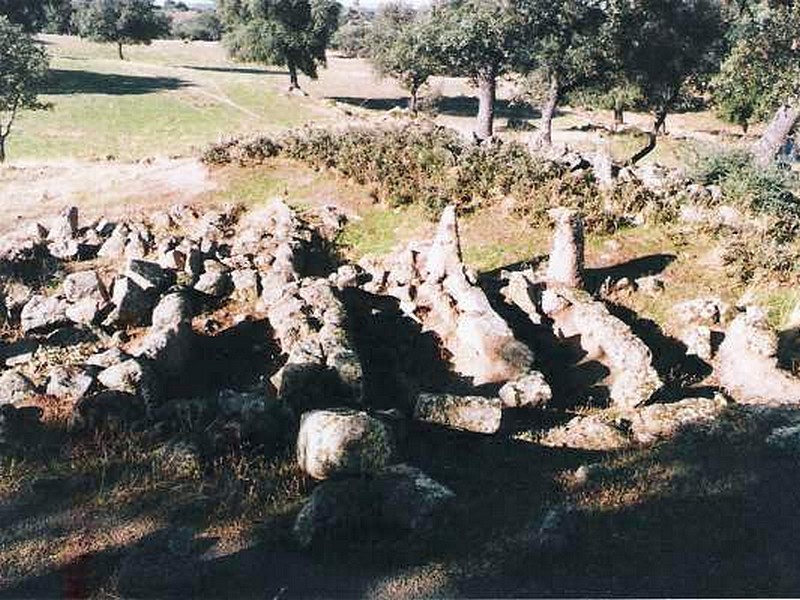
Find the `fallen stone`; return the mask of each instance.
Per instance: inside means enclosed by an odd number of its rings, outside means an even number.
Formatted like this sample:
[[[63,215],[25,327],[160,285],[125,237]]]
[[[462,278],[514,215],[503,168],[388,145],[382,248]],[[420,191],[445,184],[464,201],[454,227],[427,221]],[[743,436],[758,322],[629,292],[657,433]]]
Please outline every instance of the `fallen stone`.
[[[26,377],[20,373],[14,370],[8,370],[0,374],[0,405],[9,404],[16,404],[23,401],[36,394],[36,388],[32,382]]]
[[[766,445],[770,448],[779,452],[792,455],[796,455],[800,454],[800,425],[780,427],[773,429],[765,440]]]
[[[105,426],[113,425],[119,427],[128,427],[144,419],[146,415],[146,407],[143,398],[137,395],[121,391],[107,390],[98,393],[83,397],[74,406],[71,418],[71,427],[75,429],[95,429]]]
[[[140,325],[146,322],[149,317],[155,301],[153,294],[149,294],[136,283],[127,277],[123,276],[117,278],[114,283],[112,295],[112,301],[114,308],[105,320],[103,324],[108,327],[119,327]]]
[[[199,479],[202,473],[202,467],[198,448],[195,444],[183,441],[172,441],[162,444],[152,451],[152,461],[155,472],[162,477],[172,479]]]
[[[194,287],[197,291],[212,297],[219,298],[226,296],[231,291],[232,285],[231,276],[229,272],[221,270],[212,270],[202,273]]]
[[[90,356],[86,361],[86,365],[95,366],[103,368],[107,368],[125,361],[131,357],[120,349],[115,347]]]
[[[149,414],[162,400],[161,384],[152,368],[142,360],[133,358],[107,368],[98,374],[98,381],[109,390],[120,391],[140,396],[144,401]]]
[[[98,303],[104,303],[109,300],[109,296],[104,284],[95,270],[89,270],[70,274],[66,277],[63,283],[62,288],[67,301],[73,303],[88,299],[94,300]]]
[[[454,429],[479,433],[492,434],[497,432],[500,426],[502,415],[502,404],[499,399],[474,396],[458,396],[447,394],[437,394],[423,393],[418,396],[414,412],[414,419],[443,426]]]
[[[748,307],[746,311],[735,318],[728,327],[724,339],[719,348],[716,361],[716,371],[721,385],[739,402],[751,404],[800,404],[800,378],[778,367],[778,337],[769,326],[765,312],[755,307]]]
[[[673,437],[682,430],[688,427],[697,428],[714,422],[720,415],[729,403],[720,395],[716,395],[713,399],[705,398],[692,398],[669,404],[655,404],[636,410],[630,417],[631,424],[630,429],[633,439],[639,443],[649,444],[661,439]]]
[[[620,429],[613,424],[606,421],[602,416],[593,415],[575,417],[565,425],[551,429],[543,435],[540,441],[542,445],[553,447],[563,447],[577,449],[603,451],[616,450],[630,446],[630,440]]]
[[[382,421],[370,416],[366,413],[347,409],[315,410],[304,414],[301,421],[297,444],[297,459],[300,466],[305,472],[317,479],[325,479],[335,476],[374,473],[384,468],[390,461],[393,450],[393,442],[389,431]]]
[[[609,369],[609,393],[614,405],[623,409],[629,409],[644,404],[662,385],[659,375],[653,366],[651,350],[631,330],[625,323],[610,313],[607,307],[584,292],[562,288],[557,291],[547,290],[543,298],[554,297],[547,303],[553,309],[550,315],[553,320],[556,332],[563,337],[579,336],[580,344],[589,359],[598,360]]]
[[[134,282],[143,290],[161,292],[165,290],[174,283],[175,279],[174,273],[162,268],[158,263],[136,259],[132,259],[128,261],[125,272],[125,276]]]
[[[546,405],[552,397],[552,390],[542,374],[538,372],[532,372],[522,377],[507,383],[499,390],[499,396],[503,406],[507,408],[530,407],[541,407]]]
[[[451,490],[432,479],[417,468],[403,464],[389,467],[376,476],[339,480],[328,480],[318,486],[298,515],[293,530],[295,538],[302,547],[308,547],[343,535],[349,538],[387,530],[398,530],[419,535],[434,529],[438,517],[444,513],[455,496]]]
[[[34,295],[22,309],[20,318],[23,333],[44,333],[51,331],[68,323],[69,321],[66,314],[66,303],[55,297],[48,297],[40,295]]]
[[[76,366],[57,366],[50,371],[46,390],[47,394],[59,398],[79,399],[86,395],[92,387],[95,381],[95,378],[90,371],[85,368]]]

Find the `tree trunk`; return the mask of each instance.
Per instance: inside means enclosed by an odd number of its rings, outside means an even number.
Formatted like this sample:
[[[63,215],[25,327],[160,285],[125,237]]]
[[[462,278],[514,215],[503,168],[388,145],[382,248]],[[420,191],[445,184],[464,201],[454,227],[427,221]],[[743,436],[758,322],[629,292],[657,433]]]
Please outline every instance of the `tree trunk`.
[[[418,112],[418,106],[419,100],[418,98],[419,88],[415,86],[410,89],[410,95],[408,107],[412,114],[416,115]]]
[[[124,60],[123,48],[123,44],[121,40],[117,42],[118,51],[118,55],[120,60]]]
[[[0,164],[4,163],[6,159],[5,145],[6,137],[4,136],[0,136]]]
[[[478,78],[478,90],[479,108],[477,118],[477,128],[475,132],[476,138],[481,142],[492,138],[493,134],[494,114],[496,95],[496,74],[493,69],[483,74]]]
[[[615,104],[613,111],[614,117],[614,130],[616,131],[620,126],[624,124],[624,105],[618,100]]]
[[[648,133],[648,141],[646,145],[629,159],[626,163],[627,166],[633,166],[655,149],[656,146],[658,133],[664,125],[667,114],[667,109],[663,109],[656,113],[652,131]]]
[[[297,68],[293,63],[289,63],[288,66],[289,71],[290,81],[289,91],[291,92],[300,89],[298,77],[298,73]]]
[[[542,108],[541,127],[538,141],[540,145],[547,146],[552,146],[552,123],[555,116],[561,90],[559,80],[556,74],[552,74],[550,78],[547,100]]]
[[[751,152],[757,164],[762,167],[767,167],[771,165],[781,148],[785,143],[791,132],[800,119],[800,104],[795,100],[786,103],[778,108],[769,124],[759,139],[751,148]]]

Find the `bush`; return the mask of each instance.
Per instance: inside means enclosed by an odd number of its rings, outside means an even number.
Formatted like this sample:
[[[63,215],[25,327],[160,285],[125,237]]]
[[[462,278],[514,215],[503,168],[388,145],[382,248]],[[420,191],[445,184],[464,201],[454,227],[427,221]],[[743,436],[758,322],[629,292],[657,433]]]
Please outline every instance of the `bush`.
[[[277,154],[303,162],[317,169],[330,169],[351,180],[370,187],[375,198],[394,206],[414,204],[422,206],[435,215],[448,204],[455,204],[461,213],[470,212],[486,206],[503,203],[534,225],[548,223],[547,210],[555,206],[571,206],[583,210],[589,230],[611,231],[632,221],[632,215],[639,215],[661,206],[655,195],[634,184],[622,184],[609,194],[600,191],[591,173],[585,170],[571,174],[565,165],[534,155],[519,143],[496,141],[482,145],[466,142],[451,130],[429,124],[413,123],[379,128],[359,127],[342,130],[312,128],[291,132],[274,142],[265,137],[246,143],[233,141],[215,146],[205,152],[204,161],[209,164],[241,163],[250,164]]]
[[[773,168],[766,169],[755,164],[748,153],[739,151],[712,154],[702,158],[691,177],[696,182],[705,185],[719,185],[725,202],[758,214],[767,215],[775,219],[770,231],[777,239],[786,240],[793,238],[800,230],[800,205],[793,191],[797,183],[796,178],[791,172]]]
[[[187,19],[174,21],[172,27],[172,35],[176,38],[189,41],[220,41],[222,34],[222,25],[216,13],[212,11],[205,11]]]

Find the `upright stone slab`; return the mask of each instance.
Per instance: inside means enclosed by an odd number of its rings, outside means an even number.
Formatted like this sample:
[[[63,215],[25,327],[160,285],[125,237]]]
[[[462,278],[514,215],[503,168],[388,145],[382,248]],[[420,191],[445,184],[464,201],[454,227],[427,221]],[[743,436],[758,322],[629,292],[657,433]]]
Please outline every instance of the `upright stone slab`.
[[[581,288],[583,283],[584,257],[584,241],[583,220],[580,214],[574,209],[562,208],[556,208],[548,211],[555,224],[555,228],[547,272],[547,283],[553,286],[561,286],[571,288]]]

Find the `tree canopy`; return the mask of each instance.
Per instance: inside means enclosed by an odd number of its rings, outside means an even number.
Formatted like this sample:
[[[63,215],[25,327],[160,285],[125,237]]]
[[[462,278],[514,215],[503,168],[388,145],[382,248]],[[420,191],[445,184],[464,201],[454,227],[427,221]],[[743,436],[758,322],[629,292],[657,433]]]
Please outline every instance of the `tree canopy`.
[[[34,32],[39,30],[43,25],[45,21],[45,13],[48,2],[45,0],[0,0],[0,16],[6,17],[11,23],[19,25],[26,32]]]
[[[78,4],[73,17],[75,28],[80,36],[99,42],[112,42],[117,44],[120,59],[124,59],[123,44],[148,44],[154,39],[168,35],[170,30],[170,23],[165,14],[150,0],[84,0]]]
[[[637,162],[655,148],[657,136],[669,112],[689,88],[702,86],[717,70],[725,48],[726,25],[722,7],[718,0],[615,0],[610,4],[608,34],[615,48],[613,53],[621,77],[632,84],[641,92],[642,102],[653,113],[654,121],[646,146],[631,158],[630,162]]]
[[[405,5],[397,3],[384,6],[374,20],[368,40],[369,56],[379,75],[395,77],[410,94],[409,108],[416,113],[419,91],[429,78],[441,70],[441,64],[433,51],[436,34],[426,14],[419,14]]]
[[[232,56],[236,59],[288,67],[290,77],[290,90],[299,88],[298,71],[310,77],[316,79],[318,66],[326,64],[326,50],[337,27],[341,5],[334,0],[220,0],[219,7],[226,33],[223,39]]]
[[[4,162],[6,157],[5,144],[19,111],[26,109],[34,110],[46,108],[46,105],[38,100],[38,93],[49,69],[49,59],[43,47],[24,32],[22,26],[13,24],[5,17],[0,16],[0,162]]]

